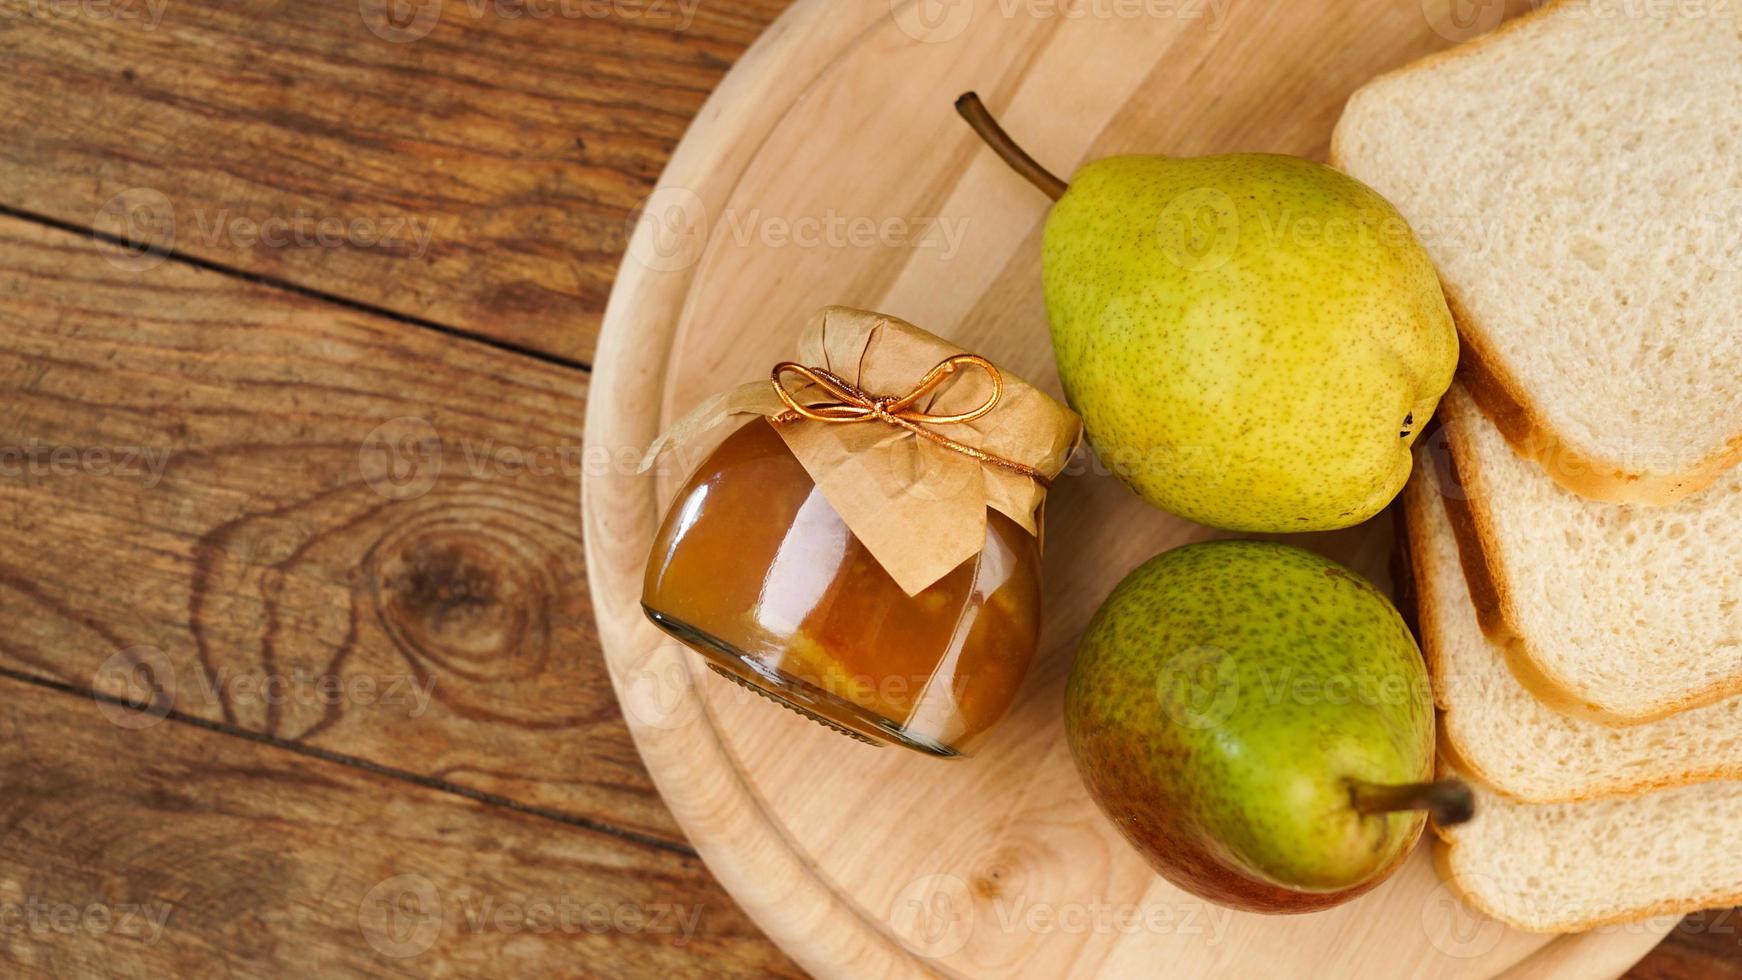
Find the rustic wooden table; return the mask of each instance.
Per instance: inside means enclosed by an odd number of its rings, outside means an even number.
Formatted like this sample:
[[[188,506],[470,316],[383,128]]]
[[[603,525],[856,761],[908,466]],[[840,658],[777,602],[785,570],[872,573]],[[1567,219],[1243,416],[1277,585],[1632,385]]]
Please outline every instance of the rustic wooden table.
[[[586,458],[580,440],[589,356],[631,215],[712,86],[783,5],[777,0],[0,0],[0,507],[15,542],[0,559],[0,973],[50,976],[279,975],[655,976],[799,974],[709,877],[643,772],[604,673],[587,605],[576,491]],[[1742,914],[1694,916],[1635,971],[1641,977],[1690,977],[1737,969]]]

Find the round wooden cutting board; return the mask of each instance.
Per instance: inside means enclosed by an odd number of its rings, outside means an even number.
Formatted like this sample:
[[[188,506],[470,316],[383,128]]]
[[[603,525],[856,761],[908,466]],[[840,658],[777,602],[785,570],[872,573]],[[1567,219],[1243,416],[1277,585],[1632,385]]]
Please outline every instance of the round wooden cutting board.
[[[659,517],[695,454],[645,476],[633,472],[640,452],[664,426],[713,391],[758,376],[789,355],[808,313],[834,302],[892,313],[947,336],[1057,393],[1039,281],[1039,240],[1048,202],[983,148],[951,111],[956,94],[974,88],[1037,158],[1064,175],[1088,159],[1121,152],[1278,151],[1322,159],[1344,99],[1366,79],[1480,30],[1490,5],[1474,5],[1475,21],[1449,17],[1434,0],[1347,0],[1285,3],[1236,0],[802,0],[772,26],[703,108],[633,229],[594,367],[583,505],[592,594],[617,693],[654,781],[711,869],[758,923],[798,962],[820,976],[1017,976],[1588,977],[1619,974],[1654,945],[1672,922],[1559,939],[1516,932],[1470,912],[1438,883],[1426,844],[1385,886],[1343,908],[1308,916],[1261,917],[1211,907],[1158,879],[1085,796],[1062,738],[1061,697],[1075,641],[1101,598],[1140,560],[1210,533],[1145,505],[1093,465],[1058,483],[1048,508],[1046,635],[1020,703],[973,759],[955,763],[854,743],[725,682],[644,621],[638,604],[644,560]],[[1360,529],[1301,540],[1385,582],[1391,529],[1384,518]]]

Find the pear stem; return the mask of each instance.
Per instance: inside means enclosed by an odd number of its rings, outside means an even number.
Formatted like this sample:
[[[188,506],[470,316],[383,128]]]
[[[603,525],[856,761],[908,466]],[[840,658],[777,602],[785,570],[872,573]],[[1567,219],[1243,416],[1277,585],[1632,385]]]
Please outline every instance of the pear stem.
[[[1392,785],[1350,781],[1353,808],[1364,815],[1407,810],[1428,810],[1437,824],[1444,827],[1467,822],[1474,814],[1474,798],[1469,786],[1459,779],[1450,778],[1433,782]]]
[[[1062,197],[1068,185],[1043,167],[1016,143],[994,118],[975,92],[970,91],[958,97],[955,103],[956,110],[975,132],[1014,170],[1055,201]]]

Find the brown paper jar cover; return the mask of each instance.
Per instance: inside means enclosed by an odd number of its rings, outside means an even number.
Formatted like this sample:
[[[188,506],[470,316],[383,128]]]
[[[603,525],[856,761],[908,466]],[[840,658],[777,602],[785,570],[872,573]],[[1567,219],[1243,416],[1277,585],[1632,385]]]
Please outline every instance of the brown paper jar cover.
[[[960,755],[1004,714],[1014,699],[1037,643],[1039,624],[1039,539],[1046,488],[1067,462],[1081,435],[1080,421],[1068,409],[1023,381],[896,317],[832,306],[813,316],[798,344],[794,367],[781,375],[790,405],[766,376],[710,398],[653,444],[643,466],[731,419],[738,425],[679,491],[650,554],[643,601],[652,621],[705,656],[716,670],[848,734],[943,755]],[[863,408],[873,402],[904,417],[902,422]],[[831,422],[801,416],[805,414],[840,412]],[[836,380],[848,386],[847,410]]]

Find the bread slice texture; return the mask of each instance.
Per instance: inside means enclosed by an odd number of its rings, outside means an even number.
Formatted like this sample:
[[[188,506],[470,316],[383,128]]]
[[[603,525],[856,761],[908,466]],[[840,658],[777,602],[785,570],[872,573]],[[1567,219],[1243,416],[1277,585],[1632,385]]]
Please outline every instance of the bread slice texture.
[[[1439,412],[1456,484],[1446,484],[1448,511],[1464,546],[1481,559],[1464,563],[1486,634],[1508,650],[1515,675],[1538,697],[1560,711],[1611,724],[1640,724],[1742,693],[1742,470],[1732,470],[1701,494],[1668,507],[1598,503],[1564,490],[1529,461],[1519,458],[1459,384],[1452,385]]]
[[[1547,803],[1630,795],[1711,779],[1742,778],[1742,695],[1638,727],[1614,727],[1563,715],[1538,702],[1508,668],[1506,650],[1488,639],[1480,627],[1454,530],[1441,497],[1433,464],[1418,466],[1405,492],[1404,506],[1422,646],[1429,664],[1435,700],[1441,714],[1440,739],[1459,770],[1505,795],[1524,802]]]
[[[1391,199],[1436,260],[1461,337],[1464,382],[1520,454],[1537,461],[1561,485],[1584,496],[1614,502],[1669,504],[1707,487],[1742,457],[1742,276],[1742,183],[1734,179],[1742,132],[1742,4],[1644,4],[1629,0],[1581,0],[1550,5],[1477,40],[1375,80],[1351,97],[1333,137],[1331,162]]]
[[[1574,803],[1532,804],[1511,800],[1477,785],[1475,815],[1468,823],[1437,829],[1436,862],[1444,881],[1473,908],[1518,928],[1539,933],[1564,933],[1742,903],[1742,850],[1734,847],[1734,830],[1742,824],[1742,782],[1721,781],[1695,784],[1628,798]]]

